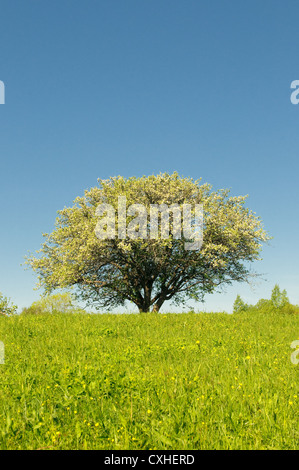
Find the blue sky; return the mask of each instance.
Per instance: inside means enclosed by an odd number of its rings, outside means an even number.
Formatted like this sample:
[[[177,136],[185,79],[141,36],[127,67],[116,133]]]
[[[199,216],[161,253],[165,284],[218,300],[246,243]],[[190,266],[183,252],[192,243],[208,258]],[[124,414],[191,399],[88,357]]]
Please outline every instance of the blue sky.
[[[298,273],[299,252],[298,245],[299,105],[290,104],[291,81],[299,79],[298,56],[298,23],[299,5],[296,0],[230,1],[216,0],[96,0],[0,1],[0,78],[5,84],[5,105],[0,105],[1,217],[0,246],[0,290],[22,308],[38,298],[41,292],[33,290],[37,278],[22,266],[25,255],[38,249],[43,241],[42,233],[52,231],[57,210],[67,206],[86,189],[97,185],[97,179],[116,175],[137,176],[177,171],[181,174],[211,183],[215,189],[230,188],[233,195],[249,194],[248,206],[260,216],[273,239],[262,251],[263,260],[254,264],[253,269],[264,275],[254,287],[237,284],[227,288],[225,293],[207,296],[204,308],[208,310],[230,310],[238,292],[246,301],[254,303],[261,297],[268,298],[275,283],[286,289],[291,301],[299,304]]]

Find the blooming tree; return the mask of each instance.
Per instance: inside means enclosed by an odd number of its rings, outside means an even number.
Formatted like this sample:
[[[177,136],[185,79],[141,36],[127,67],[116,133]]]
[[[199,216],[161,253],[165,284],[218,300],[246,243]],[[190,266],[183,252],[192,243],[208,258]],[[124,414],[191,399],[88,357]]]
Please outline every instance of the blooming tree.
[[[231,196],[228,189],[213,191],[211,185],[180,176],[176,173],[126,178],[120,176],[98,181],[100,185],[85,191],[84,196],[76,198],[73,206],[58,211],[55,228],[51,234],[44,234],[45,240],[37,255],[28,257],[26,262],[38,275],[38,285],[48,293],[58,288],[74,287],[78,297],[98,308],[109,308],[122,305],[127,301],[133,302],[142,312],[158,311],[166,300],[182,305],[187,299],[202,300],[206,293],[211,293],[235,281],[249,281],[255,274],[249,269],[249,263],[259,259],[262,243],[269,239],[260,219],[245,206],[246,196]],[[203,208],[203,241],[199,250],[186,250],[186,237],[174,231],[174,216],[169,211],[169,234],[167,238],[138,237],[139,226],[136,218],[136,236],[132,237],[122,231],[122,238],[118,237],[118,219],[114,220],[117,235],[113,238],[99,239],[95,233],[99,220],[97,209],[99,205],[108,204],[117,211],[119,196],[125,197],[128,205],[137,204],[146,208],[148,215],[152,206],[175,205],[181,208],[187,204],[193,206],[200,204]],[[125,217],[127,227],[135,221],[131,211]],[[148,219],[147,224],[148,233],[151,223]],[[158,224],[161,229],[161,216]]]

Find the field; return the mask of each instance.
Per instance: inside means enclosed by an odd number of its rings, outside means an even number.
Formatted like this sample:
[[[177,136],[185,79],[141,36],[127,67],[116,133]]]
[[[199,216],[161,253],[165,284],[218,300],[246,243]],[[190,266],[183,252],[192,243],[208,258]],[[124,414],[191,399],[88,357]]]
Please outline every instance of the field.
[[[292,364],[290,344],[299,337],[299,315],[246,313],[230,315],[218,313],[95,315],[87,314],[22,315],[0,319],[0,340],[5,344],[5,363],[0,365],[0,449],[176,449],[299,449],[298,411],[299,395],[299,365]]]

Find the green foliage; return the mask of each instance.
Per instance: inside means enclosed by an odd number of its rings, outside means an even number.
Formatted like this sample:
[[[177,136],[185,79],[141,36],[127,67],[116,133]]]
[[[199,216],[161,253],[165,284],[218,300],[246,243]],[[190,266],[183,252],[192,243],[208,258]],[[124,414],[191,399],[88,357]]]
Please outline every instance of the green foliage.
[[[260,313],[267,314],[272,313],[274,309],[273,306],[272,301],[268,299],[260,299],[257,303],[253,308],[253,310],[258,312]]]
[[[21,312],[22,315],[40,315],[44,313],[43,309],[39,306],[36,306],[32,304],[32,305],[28,307],[24,307]]]
[[[17,309],[18,307],[12,303],[10,299],[6,297],[0,292],[0,315],[6,316],[15,314],[17,313]]]
[[[190,178],[181,178],[176,172],[171,175],[167,173],[138,178],[134,177],[126,179],[120,176],[99,181],[99,186],[86,191],[84,197],[78,197],[74,202],[74,206],[59,211],[54,231],[50,234],[44,234],[46,240],[38,252],[40,257],[29,257],[26,262],[38,274],[39,284],[47,294],[58,288],[76,287],[78,296],[98,308],[108,308],[124,305],[126,301],[133,302],[141,312],[159,311],[164,302],[170,300],[177,304],[183,304],[187,299],[202,300],[204,295],[235,281],[248,281],[253,274],[248,268],[248,263],[259,259],[262,243],[268,241],[269,237],[262,226],[261,220],[245,206],[246,196],[230,196],[228,189],[213,191],[211,185],[201,183]],[[96,238],[95,230],[100,219],[95,215],[98,204],[109,203],[117,212],[119,196],[126,196],[127,206],[135,203],[142,204],[149,215],[151,205],[167,205],[176,204],[182,209],[183,204],[202,204],[204,212],[203,244],[200,250],[185,250],[185,238],[175,239],[172,221],[168,239],[119,238],[102,240]],[[132,221],[132,216],[127,213],[126,226]],[[116,232],[119,227],[116,221]]]
[[[297,305],[293,305],[289,303],[287,303],[280,307],[280,312],[284,314],[292,315],[297,314],[295,315],[299,315],[299,306]]]
[[[281,292],[279,287],[278,284],[275,284],[271,294],[271,301],[275,309],[283,307],[288,304],[289,304],[289,300],[287,296],[286,290],[284,290]]]
[[[254,305],[249,305],[244,302],[239,295],[237,297],[234,303],[233,308],[233,313],[248,311],[253,312],[251,313],[257,312],[260,314],[269,314],[277,312],[284,314],[299,314],[299,306],[293,305],[290,302],[285,289],[282,292],[276,283],[271,294],[271,299],[261,299]]]
[[[273,310],[269,315],[254,315],[249,311],[240,315],[214,314],[174,314],[72,315],[14,316],[10,318],[0,318],[1,339],[5,345],[5,365],[0,366],[0,449],[26,450],[37,449],[75,450],[79,449],[134,450],[149,449],[170,450],[185,449],[296,450],[299,446],[298,417],[299,384],[298,379],[298,367],[291,362],[291,343],[298,338],[299,316],[287,316]]]
[[[233,313],[235,313],[244,312],[244,311],[248,310],[249,306],[244,302],[240,296],[241,295],[237,295],[237,296],[233,305]]]
[[[43,314],[64,313],[79,312],[81,309],[77,305],[73,296],[69,292],[48,295],[35,302],[28,308],[23,308],[22,314]]]

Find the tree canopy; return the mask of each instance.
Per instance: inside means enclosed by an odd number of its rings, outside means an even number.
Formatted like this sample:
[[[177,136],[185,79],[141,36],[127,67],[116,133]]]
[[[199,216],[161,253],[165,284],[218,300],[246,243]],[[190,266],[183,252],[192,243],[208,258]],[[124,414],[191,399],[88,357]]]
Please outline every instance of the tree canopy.
[[[38,287],[44,288],[46,295],[56,289],[74,287],[77,297],[96,307],[105,309],[123,305],[128,301],[133,302],[142,312],[158,311],[166,300],[182,305],[187,299],[202,300],[205,295],[235,281],[248,281],[256,274],[250,270],[250,263],[258,259],[263,243],[270,239],[262,225],[261,219],[245,206],[247,196],[231,196],[228,189],[213,191],[211,185],[191,178],[181,177],[176,173],[126,178],[120,176],[98,181],[98,186],[85,191],[84,195],[75,199],[73,206],[59,210],[53,232],[44,235],[45,241],[36,255],[29,256],[25,262],[38,274]],[[186,250],[186,239],[183,233],[178,234],[173,213],[169,212],[169,234],[167,238],[140,237],[140,219],[132,217],[141,205],[150,213],[152,205],[166,206],[203,205],[203,241],[200,249]],[[129,230],[122,232],[123,236],[100,240],[95,231],[100,220],[97,209],[100,204],[110,204],[117,213],[119,196],[125,196],[127,205],[139,204],[126,214],[126,228],[135,223],[135,237],[129,236]],[[151,228],[151,222],[147,219],[146,226],[147,234]],[[118,234],[120,221],[116,217],[115,226]],[[158,224],[160,230],[162,226],[160,216]]]

